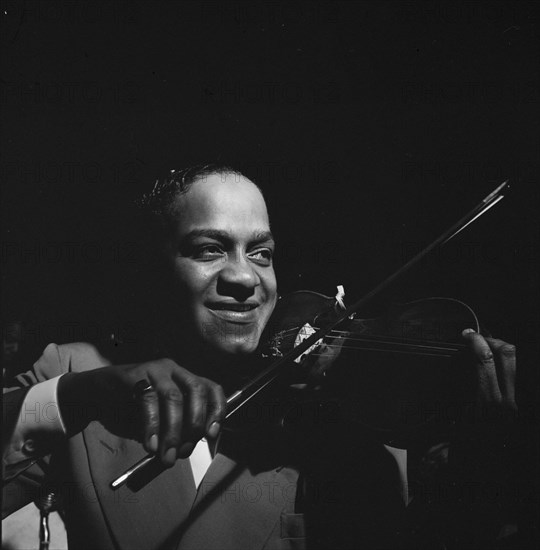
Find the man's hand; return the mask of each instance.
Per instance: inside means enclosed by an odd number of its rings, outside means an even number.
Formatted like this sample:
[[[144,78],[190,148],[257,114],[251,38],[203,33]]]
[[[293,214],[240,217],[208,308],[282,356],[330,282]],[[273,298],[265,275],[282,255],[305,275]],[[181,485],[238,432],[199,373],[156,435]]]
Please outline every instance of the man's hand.
[[[172,466],[178,458],[184,458],[190,455],[199,439],[203,437],[216,438],[225,414],[225,398],[222,388],[211,380],[196,376],[169,359],[160,359],[140,364],[115,366],[109,366],[82,373],[65,374],[60,380],[58,391],[59,404],[62,415],[67,421],[68,433],[81,429],[89,420],[99,420],[109,429],[119,435],[140,439],[147,451],[156,454],[165,466]],[[87,411],[82,425],[79,411],[79,425],[75,426],[69,421],[78,415],[73,413],[76,408]],[[136,385],[140,382],[149,387],[145,392],[134,391]]]
[[[463,332],[463,336],[469,345],[472,352],[474,366],[475,392],[474,399],[475,403],[474,422],[479,428],[488,422],[491,426],[498,421],[505,421],[511,419],[517,412],[515,397],[516,361],[516,350],[514,346],[501,340],[482,336],[471,329],[467,329]]]
[[[492,548],[505,546],[499,539],[505,528],[515,528],[512,504],[506,496],[514,494],[512,486],[514,482],[511,460],[512,442],[516,425],[517,407],[515,398],[516,358],[515,347],[501,340],[483,336],[468,328],[463,333],[463,337],[470,349],[470,363],[463,381],[462,396],[463,409],[458,409],[456,424],[449,441],[433,442],[427,451],[420,446],[416,450],[415,462],[410,469],[413,491],[416,491],[416,513],[425,514],[425,525],[440,525],[434,536],[438,541],[446,540],[445,546],[475,548]]]
[[[465,329],[462,334],[470,349],[470,362],[469,376],[464,377],[461,397],[464,407],[458,410],[458,428],[452,438],[453,444],[448,441],[431,441],[428,451],[421,446],[416,450],[419,459],[417,472],[424,480],[428,479],[435,480],[446,474],[449,456],[453,457],[452,461],[454,466],[471,468],[476,464],[487,478],[495,471],[495,476],[499,476],[499,454],[511,432],[517,412],[515,397],[516,363],[516,351],[514,346],[501,340],[483,336],[470,329]]]

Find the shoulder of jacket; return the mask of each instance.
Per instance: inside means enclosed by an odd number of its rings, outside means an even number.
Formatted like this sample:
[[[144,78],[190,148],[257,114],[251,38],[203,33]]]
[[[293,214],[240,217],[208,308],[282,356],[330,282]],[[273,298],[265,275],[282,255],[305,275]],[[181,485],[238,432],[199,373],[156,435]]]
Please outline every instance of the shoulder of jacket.
[[[56,346],[62,365],[66,372],[78,372],[106,366],[111,364],[111,360],[104,355],[96,345],[86,342],[75,342]]]

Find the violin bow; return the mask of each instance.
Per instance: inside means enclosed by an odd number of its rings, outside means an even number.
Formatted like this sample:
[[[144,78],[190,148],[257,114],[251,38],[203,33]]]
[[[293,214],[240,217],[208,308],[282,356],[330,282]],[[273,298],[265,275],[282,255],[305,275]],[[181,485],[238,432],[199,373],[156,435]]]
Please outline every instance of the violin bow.
[[[289,364],[334,329],[342,322],[355,313],[415,265],[438,246],[444,245],[460,233],[468,226],[489,210],[503,199],[502,191],[510,184],[507,180],[499,185],[463,217],[417,254],[358,300],[342,311],[336,319],[318,330],[263,370],[242,388],[233,393],[226,401],[226,420],[279,376],[284,366]],[[155,455],[149,454],[123,473],[123,474],[110,483],[111,488],[117,489],[126,483],[129,478],[155,459]]]

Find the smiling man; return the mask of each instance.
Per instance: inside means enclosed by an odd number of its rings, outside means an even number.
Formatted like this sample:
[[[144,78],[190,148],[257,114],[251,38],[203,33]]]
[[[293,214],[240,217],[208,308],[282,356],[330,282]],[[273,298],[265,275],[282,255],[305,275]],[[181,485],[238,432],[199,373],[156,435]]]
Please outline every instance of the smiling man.
[[[160,339],[150,360],[133,357],[132,362],[119,364],[114,349],[102,350],[89,343],[49,345],[30,371],[18,376],[13,387],[5,396],[7,425],[4,452],[5,477],[11,482],[4,491],[4,515],[36,497],[36,478],[63,496],[69,543],[72,548],[80,549],[277,550],[308,548],[390,547],[397,540],[404,504],[399,493],[404,472],[388,449],[368,442],[336,425],[327,426],[305,449],[290,449],[291,440],[260,429],[237,434],[224,431],[225,399],[258,369],[254,353],[277,300],[276,281],[272,261],[274,246],[265,200],[256,184],[229,167],[210,165],[169,172],[141,202],[159,230],[150,232],[160,279],[148,280],[147,292],[160,297],[152,322]],[[477,403],[514,410],[515,349],[504,342],[467,332],[464,336],[475,360]],[[109,483],[149,452],[156,455],[155,465],[116,493]],[[309,474],[318,473],[316,484]]]
[[[258,345],[260,336],[276,303],[276,281],[272,262],[274,247],[266,206],[260,190],[250,181],[238,173],[231,171],[204,175],[186,192],[178,196],[173,206],[174,211],[181,212],[167,248],[179,302],[183,307],[183,328],[193,337],[186,340],[199,346],[198,352],[205,355],[211,351],[215,355],[252,353]]]
[[[87,343],[58,346],[51,344],[32,370],[17,378],[18,385],[33,387],[6,394],[14,405],[24,399],[21,410],[44,403],[60,412],[55,422],[17,423],[4,455],[7,477],[24,484],[25,475],[42,477],[41,467],[31,466],[37,457],[53,453],[47,480],[56,487],[69,485],[76,502],[66,503],[68,539],[74,548],[160,548],[181,537],[181,548],[256,548],[270,536],[281,542],[280,516],[294,509],[296,471],[285,468],[276,474],[274,462],[269,472],[249,473],[237,450],[226,450],[234,434],[215,450],[224,418],[225,394],[236,390],[245,377],[256,373],[256,363],[250,359],[278,299],[273,264],[274,244],[264,197],[255,184],[232,168],[210,165],[169,172],[140,203],[148,224],[148,240],[154,249],[149,272],[155,270],[145,290],[164,301],[155,308],[160,314],[153,320],[159,353],[149,361],[115,365],[114,350],[103,350]],[[147,472],[141,488],[128,485],[121,490],[132,496],[117,496],[109,483],[146,452],[155,453],[159,463],[170,470]],[[6,511],[23,503],[15,485],[12,494],[7,491]],[[249,488],[265,489],[269,494],[254,501]],[[208,496],[219,484],[227,498]],[[251,515],[251,525],[238,528]],[[213,460],[206,440],[213,449]],[[282,521],[286,531],[287,516]]]

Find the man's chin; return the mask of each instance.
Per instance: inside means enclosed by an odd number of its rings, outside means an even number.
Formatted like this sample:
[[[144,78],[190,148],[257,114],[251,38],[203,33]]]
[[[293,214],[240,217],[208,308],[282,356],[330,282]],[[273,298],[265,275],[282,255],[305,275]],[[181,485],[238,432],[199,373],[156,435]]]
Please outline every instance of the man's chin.
[[[250,342],[245,342],[240,341],[236,342],[232,342],[225,344],[221,343],[214,347],[214,351],[221,354],[225,356],[248,356],[254,353],[257,349],[257,345]]]
[[[238,331],[234,333],[231,331],[220,333],[224,336],[220,338],[209,338],[208,341],[215,353],[230,357],[231,356],[246,356],[255,352],[259,344],[260,332],[257,330],[250,329],[242,332]]]

